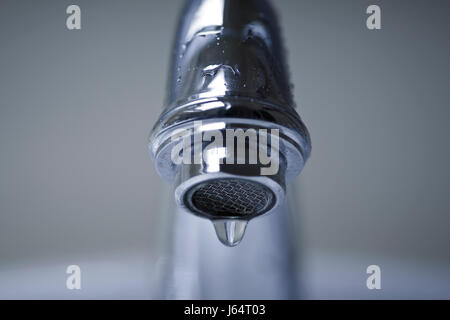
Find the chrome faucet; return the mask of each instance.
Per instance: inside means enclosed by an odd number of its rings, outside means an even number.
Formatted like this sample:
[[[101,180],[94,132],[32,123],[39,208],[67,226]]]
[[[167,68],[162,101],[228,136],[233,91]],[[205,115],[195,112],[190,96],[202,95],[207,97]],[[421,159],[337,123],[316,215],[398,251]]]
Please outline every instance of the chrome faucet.
[[[165,107],[150,136],[150,152],[160,176],[175,186],[175,199],[177,204],[189,212],[213,221],[218,239],[227,246],[234,246],[241,241],[248,221],[255,217],[273,212],[283,204],[287,184],[300,173],[310,153],[310,140],[308,131],[295,110],[277,19],[271,6],[264,0],[189,0],[181,17],[174,48]]]

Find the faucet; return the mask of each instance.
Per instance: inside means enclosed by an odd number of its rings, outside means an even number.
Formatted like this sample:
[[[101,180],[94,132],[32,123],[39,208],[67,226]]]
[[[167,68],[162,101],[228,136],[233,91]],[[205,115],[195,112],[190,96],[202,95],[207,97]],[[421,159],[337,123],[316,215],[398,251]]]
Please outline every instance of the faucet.
[[[277,211],[284,203],[287,185],[300,173],[310,153],[311,147],[309,134],[295,108],[276,15],[267,0],[188,0],[181,16],[173,50],[165,106],[150,135],[149,149],[159,175],[174,186],[175,201],[180,208],[195,215],[212,221],[219,240],[227,246],[235,246],[242,240],[248,223],[251,219]]]

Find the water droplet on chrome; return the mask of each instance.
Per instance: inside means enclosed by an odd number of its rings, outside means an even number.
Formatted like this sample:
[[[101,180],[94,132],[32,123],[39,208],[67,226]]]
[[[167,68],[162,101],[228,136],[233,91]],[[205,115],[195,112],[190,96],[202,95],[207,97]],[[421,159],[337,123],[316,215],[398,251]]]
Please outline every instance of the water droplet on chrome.
[[[221,220],[214,220],[213,223],[215,228],[216,234],[221,243],[229,247],[233,247],[240,243],[245,233],[246,227],[248,222],[247,220],[229,219],[225,219]]]

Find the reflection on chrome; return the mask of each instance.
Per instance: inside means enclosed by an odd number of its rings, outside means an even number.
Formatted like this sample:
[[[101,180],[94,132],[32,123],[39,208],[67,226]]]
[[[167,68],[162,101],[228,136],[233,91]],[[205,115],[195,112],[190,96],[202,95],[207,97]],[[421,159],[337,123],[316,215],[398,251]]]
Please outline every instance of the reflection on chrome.
[[[310,140],[308,132],[295,110],[277,20],[273,10],[267,1],[261,0],[236,1],[232,0],[192,0],[187,3],[182,16],[175,42],[166,105],[150,136],[150,151],[159,174],[170,183],[175,185],[175,202],[187,211],[213,221],[219,240],[229,246],[234,246],[242,239],[247,222],[253,218],[273,211],[284,203],[286,184],[300,173],[310,153]],[[248,154],[254,151],[252,146],[245,147],[244,154],[227,149],[227,144],[217,144],[217,151],[203,144],[198,148],[188,148],[178,154],[184,158],[202,159],[197,163],[175,163],[170,160],[179,140],[173,138],[175,133],[192,128],[197,120],[202,122],[201,132],[208,134],[218,130],[223,134],[215,136],[225,137],[226,130],[256,131],[258,148],[267,150],[277,142],[276,149],[279,154],[278,168],[275,175],[260,175],[265,164],[260,161],[248,162]],[[196,134],[191,130],[189,135],[182,138],[189,144],[194,144]],[[231,154],[235,157],[234,161],[222,162],[224,155]],[[209,161],[200,156],[205,150]],[[278,136],[272,136],[275,129]]]

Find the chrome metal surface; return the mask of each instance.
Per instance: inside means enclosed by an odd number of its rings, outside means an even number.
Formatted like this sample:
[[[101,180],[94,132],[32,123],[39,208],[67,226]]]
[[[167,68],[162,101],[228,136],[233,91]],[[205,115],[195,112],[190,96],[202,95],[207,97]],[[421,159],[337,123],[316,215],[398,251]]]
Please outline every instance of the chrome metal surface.
[[[214,214],[193,205],[194,188],[222,179],[233,179],[240,182],[234,185],[255,184],[265,186],[273,196],[271,204],[248,215],[247,219],[272,211],[284,202],[286,183],[299,174],[310,152],[310,140],[308,132],[295,109],[276,15],[268,2],[263,0],[193,0],[187,2],[181,17],[174,48],[165,107],[150,136],[150,150],[159,174],[166,180],[175,185],[175,197],[178,205],[199,216],[214,219]],[[219,157],[207,164],[201,155],[205,150],[205,146],[190,149],[189,157],[202,159],[196,164],[178,164],[173,161],[172,152],[181,139],[174,139],[174,135],[181,130],[190,130],[189,142],[195,141],[195,133],[205,134],[217,130],[224,133],[230,129],[257,130],[257,146],[246,146],[246,152],[262,147],[260,130],[268,130],[268,148],[274,145],[273,129],[279,130],[279,144],[275,151],[279,153],[278,171],[272,175],[260,175],[261,170],[264,166],[261,162],[249,163],[232,153],[236,162],[230,164]],[[228,212],[221,212],[221,218],[242,219],[245,214],[236,212],[234,208]],[[226,147],[217,148],[216,153],[230,154]],[[218,195],[210,198],[220,199]]]

